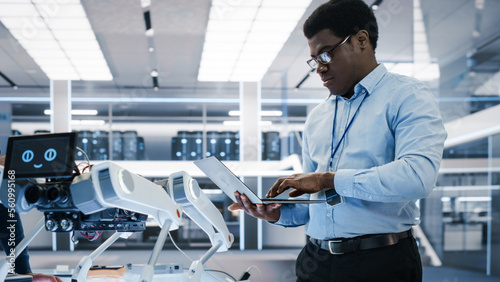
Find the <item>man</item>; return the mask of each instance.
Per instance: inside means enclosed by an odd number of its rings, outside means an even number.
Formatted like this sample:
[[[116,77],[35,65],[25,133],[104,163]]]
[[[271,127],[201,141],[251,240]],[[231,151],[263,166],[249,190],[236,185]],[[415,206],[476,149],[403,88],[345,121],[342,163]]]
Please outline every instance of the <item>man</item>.
[[[320,76],[331,95],[308,115],[303,136],[303,173],[279,179],[268,192],[267,197],[273,197],[292,187],[291,197],[309,193],[312,199],[327,199],[327,203],[304,205],[252,205],[246,196],[237,194],[237,203],[230,206],[230,210],[241,209],[251,215],[285,227],[306,225],[306,233],[311,238],[298,256],[296,264],[297,281],[422,281],[422,267],[416,243],[411,233],[411,227],[419,223],[419,211],[416,201],[427,196],[433,189],[437,177],[446,136],[441,116],[433,95],[423,83],[411,78],[387,72],[386,68],[375,60],[375,51],[378,35],[378,27],[372,10],[361,0],[339,0],[326,3],[316,9],[306,21],[303,28],[313,58],[307,62]]]
[[[33,277],[33,281],[38,282],[63,282],[60,278],[54,276],[37,273],[36,274],[32,273],[31,268],[29,263],[29,259],[28,248],[25,248],[21,254],[15,259],[15,269],[16,273],[29,275]],[[7,220],[9,219],[9,213],[7,208],[5,208],[0,202],[0,244],[4,250],[5,254],[9,255],[9,251],[11,247],[9,243],[10,233],[11,232],[8,228]],[[17,223],[15,230],[15,242],[17,246],[20,243],[24,237],[24,233],[22,223],[19,214],[15,213],[15,219]],[[0,156],[0,166],[4,166],[5,162],[5,156]]]

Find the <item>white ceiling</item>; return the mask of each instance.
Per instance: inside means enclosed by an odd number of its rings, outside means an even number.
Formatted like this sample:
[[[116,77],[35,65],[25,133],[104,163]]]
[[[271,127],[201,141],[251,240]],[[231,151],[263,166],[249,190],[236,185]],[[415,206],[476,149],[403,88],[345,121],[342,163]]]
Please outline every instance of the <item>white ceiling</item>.
[[[153,0],[150,8],[154,37],[150,40],[145,34],[144,11],[139,0],[81,0],[114,78],[108,82],[73,81],[73,97],[88,97],[193,98],[191,103],[146,103],[141,105],[113,104],[113,114],[133,116],[201,116],[202,104],[195,101],[201,98],[238,98],[238,83],[198,82],[196,78],[202,50],[210,6],[210,0]],[[485,8],[481,13],[481,35],[476,39],[472,35],[476,22],[475,0],[420,0],[428,33],[429,47],[432,57],[442,64],[453,62],[495,34],[499,34],[500,20],[497,15],[500,10],[500,1],[485,0]],[[285,95],[289,98],[312,99],[311,104],[327,96],[327,92],[316,75],[311,75],[297,92],[294,87],[310,72],[305,62],[309,57],[309,51],[301,28],[305,18],[325,0],[314,0],[265,76],[262,81],[262,98],[268,107],[281,108],[280,104],[268,103],[266,99],[279,98]],[[20,87],[15,91],[0,77],[0,97],[49,97],[49,80],[4,27],[0,23],[0,70]],[[413,1],[403,1],[385,0],[376,12],[379,23],[380,37],[376,53],[379,61],[406,62],[413,60]],[[48,102],[15,102],[14,107],[14,118],[18,115],[34,116],[40,114],[43,109],[47,108]],[[237,103],[219,105],[213,103],[206,106],[209,115],[223,115],[230,109],[238,109]],[[73,108],[98,108],[101,113],[107,115],[108,103],[78,103]],[[159,71],[159,91],[154,91],[150,72],[153,68]],[[306,104],[291,105],[291,114],[306,115]],[[147,50],[152,43],[156,49],[152,54]],[[500,53],[497,47],[495,57]],[[373,0],[365,0],[369,5]]]

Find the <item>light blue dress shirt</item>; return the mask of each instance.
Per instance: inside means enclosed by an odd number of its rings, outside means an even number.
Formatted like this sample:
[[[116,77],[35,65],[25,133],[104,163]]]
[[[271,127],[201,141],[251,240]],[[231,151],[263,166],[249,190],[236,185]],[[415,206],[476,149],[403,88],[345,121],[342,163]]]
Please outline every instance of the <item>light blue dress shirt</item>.
[[[316,239],[348,238],[361,235],[398,232],[404,231],[419,223],[420,213],[415,201],[427,196],[435,187],[443,151],[443,146],[446,134],[438,106],[430,90],[422,83],[412,78],[388,72],[384,65],[380,64],[354,87],[354,95],[349,99],[332,95],[326,100],[314,108],[308,116],[303,135],[303,164],[304,172],[324,172],[330,170],[329,166],[332,153],[352,119],[352,123],[333,158],[331,171],[335,172],[334,184],[336,191],[345,198],[343,204],[332,206],[325,203],[317,204],[293,204],[281,205],[281,217],[275,224],[287,227],[306,225],[306,233]],[[325,197],[324,190],[309,196],[313,199]],[[333,129],[336,98],[338,106],[334,131]]]

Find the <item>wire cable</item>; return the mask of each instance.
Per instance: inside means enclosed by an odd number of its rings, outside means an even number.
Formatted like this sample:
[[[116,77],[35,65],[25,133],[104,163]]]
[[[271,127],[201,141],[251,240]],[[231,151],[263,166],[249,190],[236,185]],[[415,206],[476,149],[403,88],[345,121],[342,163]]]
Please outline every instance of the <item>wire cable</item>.
[[[228,273],[220,270],[209,269],[205,269],[205,271],[209,276],[218,281],[220,281],[225,282],[222,280],[220,280],[216,277],[210,274],[209,272],[218,272],[222,273],[226,275],[235,281],[237,281],[235,278]],[[195,261],[183,251],[182,250],[175,242],[172,236],[170,230],[168,233],[171,240],[171,241],[177,250],[181,252],[184,256],[190,260],[190,262],[191,262]]]
[[[81,148],[77,146],[76,145],[76,149],[82,152],[82,153],[85,157],[87,161],[88,167],[90,167],[90,160],[86,152]]]
[[[170,230],[168,233],[171,240],[173,244],[177,249],[178,250],[186,257],[191,261],[189,262],[191,262],[195,261],[190,257],[183,251],[181,250],[175,242],[172,236]]]

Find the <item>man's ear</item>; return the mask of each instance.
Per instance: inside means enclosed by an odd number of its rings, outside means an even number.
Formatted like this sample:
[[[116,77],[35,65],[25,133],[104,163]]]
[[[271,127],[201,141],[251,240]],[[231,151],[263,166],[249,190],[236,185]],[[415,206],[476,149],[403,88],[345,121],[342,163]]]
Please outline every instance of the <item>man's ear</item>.
[[[370,43],[369,36],[368,32],[365,30],[360,30],[359,32],[354,35],[355,40],[355,44],[356,44],[360,47],[358,48],[364,49],[368,47]]]

